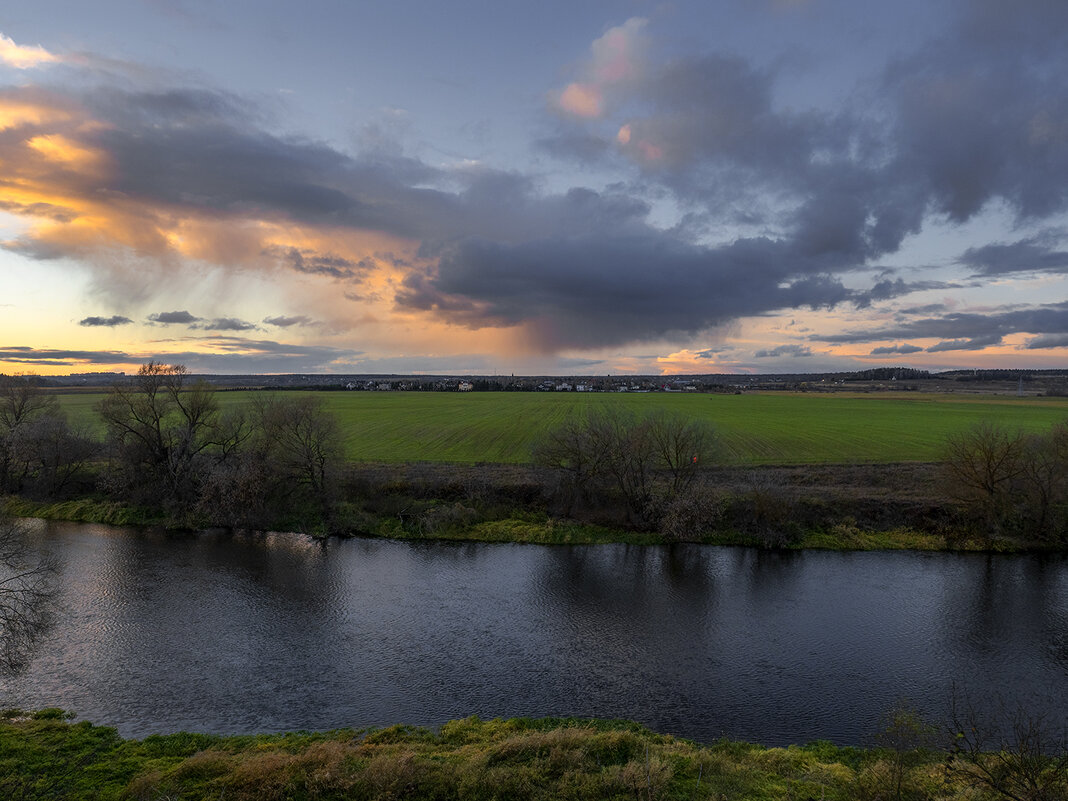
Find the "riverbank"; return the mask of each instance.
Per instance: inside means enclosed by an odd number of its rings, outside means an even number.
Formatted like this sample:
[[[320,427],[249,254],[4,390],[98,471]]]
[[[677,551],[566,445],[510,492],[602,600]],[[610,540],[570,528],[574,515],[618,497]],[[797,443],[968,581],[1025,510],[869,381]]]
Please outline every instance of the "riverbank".
[[[820,743],[780,749],[724,740],[707,746],[652,732],[633,722],[567,719],[456,720],[435,731],[401,725],[382,729],[233,736],[180,733],[126,741],[111,728],[67,721],[60,710],[45,710],[30,715],[8,710],[0,719],[0,796],[7,798],[94,799],[325,799],[402,798],[425,799],[689,799],[757,798],[772,801],[803,799],[842,800],[919,797],[939,801],[976,799],[974,782],[966,767],[947,763],[946,752],[918,748],[915,741],[899,740],[894,747],[864,749]]]
[[[437,540],[568,545],[617,543],[643,545],[679,542],[786,549],[967,551],[1001,553],[1056,550],[1047,543],[979,536],[951,503],[939,494],[938,464],[926,463],[776,466],[706,469],[689,492],[690,500],[637,520],[627,513],[626,504],[609,494],[566,499],[557,476],[541,468],[514,465],[350,464],[338,475],[330,519],[324,521],[318,509],[297,510],[283,518],[252,521],[243,528],[299,532],[316,536],[364,536],[408,540]],[[97,497],[78,497],[57,501],[8,496],[0,504],[1,513],[19,517],[187,530],[234,525],[201,512],[178,520],[163,510]]]

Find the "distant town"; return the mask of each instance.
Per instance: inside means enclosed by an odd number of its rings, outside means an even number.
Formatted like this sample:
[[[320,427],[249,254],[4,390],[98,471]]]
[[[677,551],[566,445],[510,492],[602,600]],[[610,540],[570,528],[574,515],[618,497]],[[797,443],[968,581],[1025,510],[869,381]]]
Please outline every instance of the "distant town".
[[[189,377],[221,389],[272,389],[277,390],[490,392],[494,391],[589,392],[677,392],[740,393],[759,391],[827,392],[860,392],[901,391],[1017,394],[1031,396],[1068,396],[1068,369],[1030,370],[998,369],[958,370],[934,373],[906,367],[883,367],[853,372],[777,374],[618,375],[557,376],[324,374],[234,375],[197,374]],[[34,378],[42,387],[91,389],[105,387],[128,378],[124,372],[92,372]]]

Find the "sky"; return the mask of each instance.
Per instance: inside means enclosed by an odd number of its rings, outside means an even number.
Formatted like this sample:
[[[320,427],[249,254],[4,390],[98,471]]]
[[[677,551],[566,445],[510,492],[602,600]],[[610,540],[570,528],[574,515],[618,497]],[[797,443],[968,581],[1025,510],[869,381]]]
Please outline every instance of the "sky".
[[[34,0],[0,10],[0,372],[50,374],[131,370],[152,359],[207,373],[649,374],[811,372],[902,365],[926,369],[1067,367],[1068,349],[1068,4],[1062,0],[682,0],[486,1]]]

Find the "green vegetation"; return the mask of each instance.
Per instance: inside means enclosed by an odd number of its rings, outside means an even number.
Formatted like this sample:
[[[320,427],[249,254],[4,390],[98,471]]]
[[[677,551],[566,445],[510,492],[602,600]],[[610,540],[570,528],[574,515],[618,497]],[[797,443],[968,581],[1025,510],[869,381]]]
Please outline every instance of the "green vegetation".
[[[389,463],[430,462],[523,464],[529,461],[534,443],[573,414],[608,408],[639,415],[660,410],[710,424],[718,432],[721,452],[729,462],[751,464],[784,464],[931,461],[939,459],[945,439],[982,421],[1023,431],[1041,431],[1068,417],[1068,399],[918,394],[846,394],[766,393],[739,395],[664,393],[637,394],[566,393],[315,392],[338,421],[345,457],[351,460]],[[103,396],[83,393],[59,395],[61,405],[72,421],[102,429],[93,409]],[[266,393],[251,392],[217,392],[221,408],[247,407]],[[313,393],[283,393],[287,396]]]
[[[8,711],[0,722],[0,795],[6,799],[224,799],[257,801],[273,799],[611,799],[648,801],[674,799],[823,799],[831,801],[921,798],[933,801],[978,801],[989,798],[1062,798],[1064,773],[1054,758],[1038,758],[1036,775],[1048,795],[1004,795],[976,780],[977,768],[989,763],[986,755],[947,757],[929,746],[909,721],[895,718],[878,748],[861,749],[820,742],[801,747],[771,748],[725,740],[705,746],[655,733],[631,722],[566,719],[457,720],[444,724],[438,732],[413,727],[225,737],[182,733],[125,741],[111,728],[67,722],[61,710],[44,710],[30,716]]]
[[[444,539],[562,544],[692,542],[790,548],[1021,550],[1063,548],[1068,541],[1068,483],[1064,480],[1068,438],[1050,435],[1068,415],[1068,398],[871,393],[867,394],[532,393],[243,391],[221,392],[186,384],[184,367],[152,364],[106,394],[47,394],[19,378],[8,382],[0,411],[27,410],[7,423],[4,509],[8,514],[113,523],[155,523],[184,529],[214,526],[418,539]],[[983,464],[949,454],[948,445],[973,441],[976,430],[1000,431],[1015,455],[1012,471],[987,490],[982,472],[949,480],[937,465]]]

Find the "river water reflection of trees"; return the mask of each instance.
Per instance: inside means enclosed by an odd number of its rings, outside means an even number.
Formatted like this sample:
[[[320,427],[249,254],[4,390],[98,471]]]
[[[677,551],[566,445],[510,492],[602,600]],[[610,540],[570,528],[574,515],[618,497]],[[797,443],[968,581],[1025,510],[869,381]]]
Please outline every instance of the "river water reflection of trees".
[[[174,534],[38,522],[35,546],[57,558],[63,590],[58,621],[24,674],[0,681],[0,702],[28,707],[60,706],[131,735],[182,729],[229,732],[409,723],[432,725],[460,716],[567,715],[632,718],[664,731],[704,741],[726,736],[777,744],[823,738],[858,744],[874,731],[882,714],[902,698],[935,717],[945,716],[954,685],[977,697],[1048,698],[1068,709],[1061,691],[1068,679],[1068,559],[1057,557],[907,553],[778,552],[687,545],[556,547],[351,540],[322,543],[289,535]]]

